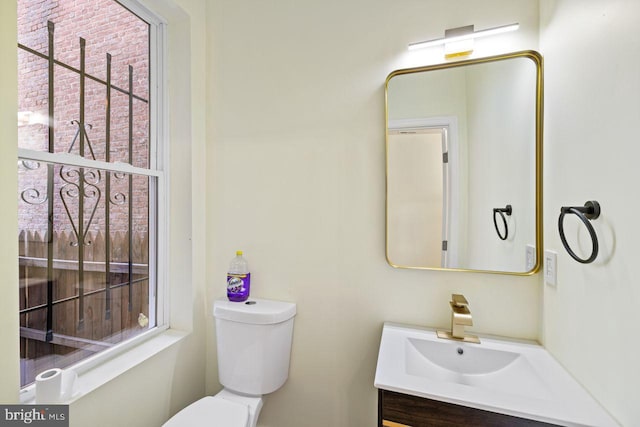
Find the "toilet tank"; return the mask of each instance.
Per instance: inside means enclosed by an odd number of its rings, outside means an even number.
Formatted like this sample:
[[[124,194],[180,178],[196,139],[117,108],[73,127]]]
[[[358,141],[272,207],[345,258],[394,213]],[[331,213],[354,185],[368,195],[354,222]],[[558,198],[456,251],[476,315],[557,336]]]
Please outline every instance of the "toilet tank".
[[[224,387],[235,392],[251,395],[261,395],[270,393],[278,389],[284,384],[288,377],[291,349],[294,317],[296,313],[296,305],[292,303],[259,299],[251,299],[245,302],[233,302],[226,300],[215,300],[213,313],[216,320],[217,351],[219,380]]]

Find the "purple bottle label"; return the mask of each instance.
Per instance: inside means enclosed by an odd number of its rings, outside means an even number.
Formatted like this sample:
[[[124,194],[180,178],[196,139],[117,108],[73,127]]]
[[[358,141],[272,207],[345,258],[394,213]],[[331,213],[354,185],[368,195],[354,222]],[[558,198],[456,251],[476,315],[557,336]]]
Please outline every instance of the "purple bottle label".
[[[228,300],[236,302],[241,302],[247,300],[249,296],[250,290],[250,273],[244,274],[237,274],[229,273],[227,277],[227,290]]]

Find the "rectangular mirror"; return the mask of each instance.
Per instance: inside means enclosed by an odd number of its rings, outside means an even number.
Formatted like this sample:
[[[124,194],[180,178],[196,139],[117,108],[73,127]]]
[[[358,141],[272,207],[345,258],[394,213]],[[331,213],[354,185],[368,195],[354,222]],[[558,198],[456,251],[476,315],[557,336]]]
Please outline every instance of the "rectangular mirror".
[[[386,255],[388,263],[396,268],[441,269],[526,275],[535,273],[540,267],[542,242],[541,218],[542,174],[542,57],[535,51],[524,51],[503,55],[394,71],[386,80]]]

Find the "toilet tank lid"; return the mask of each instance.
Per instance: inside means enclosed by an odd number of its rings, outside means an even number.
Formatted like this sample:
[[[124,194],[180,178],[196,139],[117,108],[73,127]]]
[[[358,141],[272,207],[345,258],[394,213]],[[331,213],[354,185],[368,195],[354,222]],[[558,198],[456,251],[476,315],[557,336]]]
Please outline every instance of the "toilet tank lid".
[[[288,320],[295,316],[296,312],[296,303],[251,298],[244,302],[234,302],[223,299],[215,301],[213,313],[216,318],[243,323],[254,324],[274,324],[283,322]]]

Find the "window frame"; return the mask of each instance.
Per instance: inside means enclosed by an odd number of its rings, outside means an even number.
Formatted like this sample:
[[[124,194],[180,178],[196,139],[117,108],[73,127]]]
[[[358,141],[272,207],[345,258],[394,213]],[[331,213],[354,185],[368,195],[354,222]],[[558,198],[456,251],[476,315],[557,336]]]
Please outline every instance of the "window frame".
[[[17,147],[17,161],[26,160],[94,169],[106,170],[156,178],[149,181],[149,211],[155,215],[149,214],[149,305],[155,304],[155,315],[150,311],[149,323],[156,326],[152,328],[65,368],[62,370],[73,370],[80,376],[97,367],[132,350],[169,329],[170,321],[169,289],[168,280],[169,275],[168,266],[170,194],[168,169],[169,159],[169,134],[167,92],[167,21],[150,10],[136,0],[112,0],[128,10],[149,25],[149,150],[149,168],[140,168],[127,163],[99,161],[64,152],[52,153]],[[20,388],[20,402],[25,403],[32,402],[35,396],[35,383]],[[174,342],[170,339],[164,343],[149,346],[159,350]],[[176,332],[174,339],[182,339],[182,334]]]

